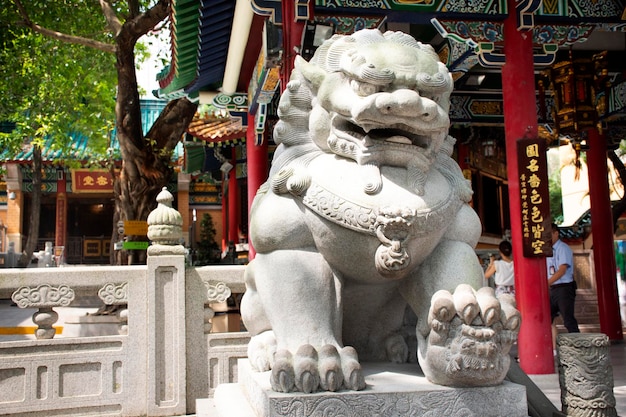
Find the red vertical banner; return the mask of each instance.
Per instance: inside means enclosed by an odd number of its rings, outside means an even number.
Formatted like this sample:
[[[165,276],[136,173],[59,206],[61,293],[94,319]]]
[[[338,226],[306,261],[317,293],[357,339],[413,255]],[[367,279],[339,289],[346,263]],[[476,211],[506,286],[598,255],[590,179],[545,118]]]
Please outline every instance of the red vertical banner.
[[[56,201],[56,214],[55,237],[55,246],[65,246],[66,236],[66,230],[67,208],[67,195],[64,193],[58,193]]]
[[[60,169],[57,173],[57,188],[56,211],[55,238],[55,246],[65,246],[66,241],[67,219],[67,185],[65,172]]]
[[[523,253],[524,257],[535,257],[552,256],[551,229],[551,221],[547,168],[546,145],[544,140],[537,138],[521,139],[517,141],[517,154],[518,158],[520,205],[522,232]]]

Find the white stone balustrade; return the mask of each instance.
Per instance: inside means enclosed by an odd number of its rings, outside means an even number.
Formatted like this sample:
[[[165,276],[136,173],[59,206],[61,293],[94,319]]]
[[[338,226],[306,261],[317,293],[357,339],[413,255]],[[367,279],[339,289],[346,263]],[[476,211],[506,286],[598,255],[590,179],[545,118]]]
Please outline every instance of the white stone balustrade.
[[[32,320],[37,326],[37,340],[0,341],[0,410],[3,415],[56,416],[90,415],[133,416],[168,416],[195,414],[196,399],[210,397],[218,384],[236,381],[237,359],[245,357],[249,338],[247,333],[208,333],[206,319],[212,312],[208,303],[223,302],[233,293],[244,293],[243,265],[218,265],[185,269],[184,248],[168,237],[168,230],[177,231],[178,217],[167,206],[168,198],[165,194],[159,203],[164,204],[167,214],[154,215],[157,244],[150,247],[147,266],[108,266],[18,269],[0,268],[0,298],[11,298],[19,307],[38,308]],[[54,324],[57,320],[56,307],[70,307],[80,298],[97,296],[106,305],[124,306],[119,310],[120,334],[88,337],[54,337]],[[158,224],[164,218],[167,224]]]
[[[245,292],[243,277],[244,265],[222,265],[187,268],[183,274],[175,274],[174,262],[180,258],[179,268],[183,269],[184,255],[174,256],[158,256],[158,266],[108,266],[18,269],[0,269],[0,298],[12,298],[18,306],[38,309],[32,321],[38,326],[37,335],[53,333],[56,316],[55,307],[71,307],[77,298],[97,296],[107,305],[129,306],[120,310],[120,334],[108,336],[51,338],[0,342],[0,409],[9,414],[28,413],[33,416],[49,416],[52,410],[65,410],[67,416],[88,413],[125,416],[191,414],[195,412],[195,399],[210,397],[219,383],[236,382],[237,359],[246,357],[248,333],[210,333],[210,323],[207,318],[212,312],[208,303],[223,302],[232,293]],[[172,297],[177,284],[178,297]]]

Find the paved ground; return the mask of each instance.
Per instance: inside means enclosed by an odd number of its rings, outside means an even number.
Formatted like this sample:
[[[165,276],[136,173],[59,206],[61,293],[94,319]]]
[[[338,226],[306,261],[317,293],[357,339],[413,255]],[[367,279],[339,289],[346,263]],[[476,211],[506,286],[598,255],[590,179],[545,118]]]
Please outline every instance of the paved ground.
[[[34,339],[33,331],[36,327],[32,321],[32,316],[36,309],[21,309],[12,304],[11,300],[0,300],[0,341]],[[617,402],[616,407],[618,416],[626,416],[626,342],[612,344],[610,349],[614,383],[614,394]],[[77,335],[76,325],[71,323],[77,317],[95,313],[98,309],[97,304],[87,305],[81,307],[54,308],[59,315],[59,319],[56,325],[57,329],[57,337],[73,337]],[[531,379],[559,410],[561,409],[559,383],[557,374],[549,374],[547,375],[530,375]]]

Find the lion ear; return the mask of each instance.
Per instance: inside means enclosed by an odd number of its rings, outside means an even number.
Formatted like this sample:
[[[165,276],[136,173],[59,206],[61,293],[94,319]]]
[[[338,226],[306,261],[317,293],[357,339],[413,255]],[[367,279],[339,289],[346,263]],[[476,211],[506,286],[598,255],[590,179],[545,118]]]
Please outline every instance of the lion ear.
[[[295,59],[295,68],[299,70],[307,80],[313,84],[316,88],[320,86],[325,79],[326,73],[323,69],[314,64],[309,63],[305,59],[298,55],[297,55]]]

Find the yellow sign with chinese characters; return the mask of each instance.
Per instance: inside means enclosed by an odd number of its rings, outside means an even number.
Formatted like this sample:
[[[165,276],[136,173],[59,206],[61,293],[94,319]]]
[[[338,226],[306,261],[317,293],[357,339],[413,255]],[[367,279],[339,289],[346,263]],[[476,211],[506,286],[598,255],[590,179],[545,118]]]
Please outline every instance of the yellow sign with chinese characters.
[[[124,223],[124,234],[128,236],[146,236],[148,231],[148,226],[147,221],[135,220],[125,220]]]

